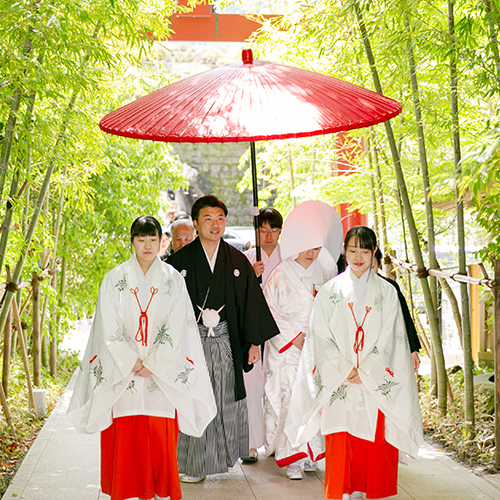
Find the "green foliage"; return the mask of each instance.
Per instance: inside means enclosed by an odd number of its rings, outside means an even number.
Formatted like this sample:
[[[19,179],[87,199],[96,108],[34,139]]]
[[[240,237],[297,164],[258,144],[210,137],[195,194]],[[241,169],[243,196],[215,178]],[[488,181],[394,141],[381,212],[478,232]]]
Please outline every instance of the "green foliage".
[[[105,154],[110,160],[109,167],[100,174],[89,178],[87,186],[90,192],[86,201],[88,205],[79,210],[73,206],[68,206],[65,233],[67,239],[68,249],[66,256],[69,260],[68,293],[67,303],[83,314],[92,314],[98,289],[105,274],[118,264],[129,258],[131,254],[130,235],[130,226],[136,217],[146,214],[155,215],[163,208],[161,191],[180,187],[181,166],[169,155],[169,146],[148,141],[137,141],[111,136],[107,138]]]
[[[391,122],[397,139],[405,178],[419,234],[426,235],[426,223],[412,89],[410,83],[407,47],[411,42],[415,61],[425,135],[430,181],[434,203],[453,200],[457,181],[454,171],[449,96],[449,70],[450,38],[448,30],[446,1],[424,2],[418,0],[394,1],[353,1],[333,2],[321,0],[307,5],[297,2],[294,9],[281,18],[268,21],[254,37],[252,46],[256,58],[297,66],[336,77],[364,87],[371,87],[372,79],[354,14],[354,2],[361,7],[385,95],[401,101],[404,111]],[[490,26],[499,27],[498,2],[492,1],[489,12],[485,2],[455,1],[455,33],[458,55],[458,88],[460,112],[460,136],[463,158],[464,192],[498,177],[498,146],[498,133],[490,132],[492,123],[498,123],[500,69],[495,54],[496,45]],[[371,192],[369,178],[374,173],[363,153],[351,158],[353,175],[325,179],[326,172],[316,168],[302,190],[301,167],[309,163],[334,165],[339,142],[333,137],[295,142],[292,158],[298,181],[295,186],[296,203],[313,197],[334,203],[353,201],[353,207],[371,213]],[[290,185],[285,180],[290,177],[288,163],[277,158],[286,158],[290,150],[287,144],[260,143],[259,166],[265,188],[264,195],[271,199],[276,194],[279,205],[288,209],[293,205]],[[402,237],[401,217],[391,159],[382,127],[376,125],[377,137],[376,141],[382,174],[387,223],[394,233],[393,242]],[[450,229],[454,224],[454,211],[434,210],[437,241],[453,245]],[[480,219],[483,231],[493,235],[498,234],[497,225],[489,218],[496,206],[494,198],[481,198],[489,207],[481,205]],[[475,163],[476,168],[466,168],[478,157],[497,150],[488,162]],[[469,233],[476,245],[481,231],[472,229]],[[328,147],[311,146],[316,141]],[[492,250],[490,245],[485,247],[484,255]]]
[[[12,142],[8,142],[6,135],[0,145],[2,155],[11,150],[5,182],[7,188],[16,174],[20,186],[26,181],[27,187],[21,197],[12,198],[15,209],[4,262],[13,267],[20,257],[27,252],[23,280],[31,279],[31,273],[53,265],[60,271],[63,258],[68,264],[68,294],[62,303],[47,283],[42,292],[49,298],[47,316],[51,321],[56,314],[64,324],[70,317],[92,310],[100,282],[107,271],[130,255],[126,234],[135,216],[144,213],[156,214],[162,206],[162,190],[179,187],[183,172],[166,145],[104,136],[98,126],[99,119],[108,112],[167,83],[168,76],[156,62],[153,37],[160,39],[167,36],[170,28],[166,21],[176,8],[176,1],[104,0],[93,2],[75,2],[71,0],[21,1],[0,0],[0,75],[0,135],[4,135],[14,94],[21,93],[21,102],[17,115],[9,115],[14,127]],[[48,195],[29,248],[24,243],[34,204],[48,168],[53,165],[54,169]]]

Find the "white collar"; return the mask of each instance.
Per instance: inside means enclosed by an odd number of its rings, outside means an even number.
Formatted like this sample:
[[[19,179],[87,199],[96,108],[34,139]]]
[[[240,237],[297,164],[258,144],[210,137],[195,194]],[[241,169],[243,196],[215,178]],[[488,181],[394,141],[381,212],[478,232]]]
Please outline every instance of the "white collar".
[[[211,260],[209,257],[201,241],[200,242],[207,258],[210,267],[213,274],[214,271],[217,258],[218,252],[220,245],[220,239],[217,244],[217,246],[213,254]]]

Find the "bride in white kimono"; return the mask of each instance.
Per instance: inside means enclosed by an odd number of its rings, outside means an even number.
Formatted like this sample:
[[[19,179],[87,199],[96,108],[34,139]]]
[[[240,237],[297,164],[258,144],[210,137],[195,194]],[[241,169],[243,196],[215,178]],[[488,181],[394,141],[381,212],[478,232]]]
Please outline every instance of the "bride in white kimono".
[[[131,239],[135,252],[129,260],[116,267],[106,275],[100,288],[96,312],[87,348],[81,365],[68,414],[78,431],[90,433],[101,432],[101,486],[104,493],[111,495],[111,500],[160,498],[181,499],[181,494],[176,454],[178,429],[193,436],[199,436],[216,414],[216,406],[192,307],[184,280],[174,268],[160,261],[157,255],[160,243],[161,227],[157,220],[150,216],[141,216],[132,224]]]
[[[287,466],[287,476],[291,479],[301,479],[303,474],[298,460],[309,457],[306,446],[294,450],[284,432],[284,428],[290,399],[295,380],[303,343],[307,333],[315,295],[323,284],[337,274],[336,261],[340,252],[342,237],[342,228],[339,216],[333,208],[321,202],[311,201],[299,205],[288,217],[285,221],[282,233],[282,254],[285,258],[268,279],[264,291],[267,302],[281,333],[266,343],[266,375],[264,405],[265,451],[267,456],[274,453],[277,464],[281,467]],[[304,464],[304,471],[309,472],[316,470],[317,465],[312,461]],[[318,450],[322,447],[312,439],[308,444],[314,450]]]

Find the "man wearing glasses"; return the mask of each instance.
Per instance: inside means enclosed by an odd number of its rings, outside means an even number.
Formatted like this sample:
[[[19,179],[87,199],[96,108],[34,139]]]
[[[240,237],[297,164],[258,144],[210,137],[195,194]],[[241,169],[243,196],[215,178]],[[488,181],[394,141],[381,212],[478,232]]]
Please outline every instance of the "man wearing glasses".
[[[280,247],[278,241],[283,223],[283,216],[274,208],[262,208],[259,213],[259,224],[261,251],[261,260],[256,261],[256,249],[252,248],[244,252],[254,269],[257,277],[262,276],[261,288],[263,288],[272,271],[281,263]],[[242,457],[244,462],[249,463],[258,461],[258,450],[264,443],[264,428],[263,405],[265,374],[262,361],[256,363],[251,371],[243,374],[247,398],[249,432],[249,457]]]

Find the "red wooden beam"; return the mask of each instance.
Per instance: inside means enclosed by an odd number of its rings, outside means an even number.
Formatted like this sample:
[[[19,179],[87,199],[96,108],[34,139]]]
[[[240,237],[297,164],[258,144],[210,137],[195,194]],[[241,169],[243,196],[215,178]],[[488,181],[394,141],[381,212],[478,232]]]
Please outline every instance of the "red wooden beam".
[[[242,42],[248,39],[252,33],[261,27],[261,23],[251,20],[244,15],[234,14],[223,14],[213,13],[211,5],[198,5],[191,11],[184,13],[180,12],[173,14],[170,18],[172,33],[168,40],[177,41],[204,41],[211,42],[215,41],[226,42]],[[187,5],[187,0],[179,0],[178,5]],[[277,17],[276,15],[264,15],[263,18],[267,19]]]

